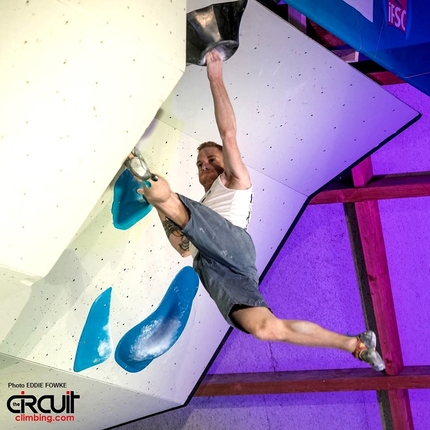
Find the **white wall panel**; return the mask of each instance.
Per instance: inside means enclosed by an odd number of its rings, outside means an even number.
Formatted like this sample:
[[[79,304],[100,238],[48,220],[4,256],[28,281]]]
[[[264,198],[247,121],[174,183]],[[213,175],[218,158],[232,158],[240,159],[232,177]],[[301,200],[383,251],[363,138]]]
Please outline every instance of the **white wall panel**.
[[[249,168],[253,184],[254,196],[253,210],[250,225],[248,230],[254,241],[257,252],[257,259],[256,263],[259,274],[264,270],[286,234],[306,202],[307,197],[291,189],[256,170]]]
[[[2,57],[0,68],[0,195],[4,203],[0,217],[0,265],[4,267],[2,280],[27,279],[27,283],[46,275],[74,235],[110,182],[125,158],[154,116],[158,108],[181,76],[185,65],[185,2],[176,2],[174,7],[166,0],[154,7],[144,2],[128,3],[133,12],[121,3],[96,1],[76,3],[42,0],[37,2],[3,1],[0,6],[0,50]],[[160,29],[151,38],[152,28],[141,32],[148,22]],[[135,18],[126,28],[130,15],[140,17],[140,28]]]
[[[150,57],[155,57],[175,66],[184,65],[185,57],[185,39],[186,35],[185,16],[186,1],[173,1],[165,0],[154,2],[138,0],[132,0],[125,2],[119,2],[115,0],[106,0],[102,2],[98,0],[67,0],[71,7],[88,16],[92,20],[105,24],[126,39],[141,46]]]
[[[178,406],[177,404],[166,399],[150,396],[144,393],[115,387],[109,384],[99,382],[71,373],[60,371],[5,355],[0,353],[0,400],[3,406],[0,411],[0,423],[3,429],[13,430],[18,429],[25,430],[50,428],[54,430],[68,428],[79,429],[98,430],[145,416],[152,411],[160,411]],[[54,396],[56,409],[61,407],[61,396],[66,394],[66,390],[72,391],[79,396],[74,402],[74,413],[58,413],[59,417],[71,417],[74,421],[53,421],[49,423],[47,419],[55,417],[58,414],[39,413],[34,414],[26,407],[26,417],[30,420],[32,415],[36,415],[40,421],[26,421],[22,414],[13,414],[5,407],[9,397],[20,394],[22,390],[27,395],[33,395],[38,399],[45,394]],[[66,388],[53,388],[49,384],[46,388],[45,384],[56,383],[66,384]],[[42,388],[36,388],[26,387],[30,383],[42,383]],[[42,404],[43,408],[49,407],[49,403],[45,400]],[[23,388],[18,386],[24,384]],[[18,399],[18,403],[22,400]]]
[[[398,100],[375,83],[255,1],[250,0],[242,19],[240,30],[239,50],[225,64],[225,74],[226,85],[234,105],[237,118],[239,141],[246,164],[258,171],[303,194],[310,195],[356,161],[401,129],[407,123],[417,117],[417,112]],[[199,140],[219,140],[212,115],[212,101],[209,93],[201,90],[207,85],[205,68],[188,67],[184,75],[159,113],[157,118],[176,127]]]

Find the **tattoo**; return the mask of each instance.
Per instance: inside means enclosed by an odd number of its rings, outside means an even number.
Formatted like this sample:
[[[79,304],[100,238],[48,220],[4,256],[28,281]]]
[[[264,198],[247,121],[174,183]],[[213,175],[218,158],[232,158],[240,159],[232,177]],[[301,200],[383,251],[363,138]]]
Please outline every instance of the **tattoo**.
[[[171,221],[170,219],[166,218],[162,223],[164,229],[167,236],[168,238],[172,234],[177,237],[179,237],[183,236],[181,229],[178,225]]]
[[[190,243],[188,239],[184,236],[182,239],[180,246],[183,251],[188,251],[189,249],[189,243]]]

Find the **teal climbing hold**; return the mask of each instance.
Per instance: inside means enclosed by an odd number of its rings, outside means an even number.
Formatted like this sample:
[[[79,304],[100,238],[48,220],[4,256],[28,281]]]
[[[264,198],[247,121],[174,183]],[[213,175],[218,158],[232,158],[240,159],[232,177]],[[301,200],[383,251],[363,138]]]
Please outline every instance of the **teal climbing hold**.
[[[191,309],[192,303],[197,291],[199,283],[198,276],[192,267],[187,266],[177,274],[157,309],[150,315],[126,333],[118,343],[115,353],[115,360],[122,368],[129,372],[138,372],[144,369],[156,358],[168,351],[175,343],[182,333],[187,323]]]
[[[109,319],[112,287],[110,287],[96,298],[90,309],[79,340],[76,353],[73,370],[79,372],[86,369],[106,361],[110,356],[112,352],[112,343],[109,328]]]
[[[151,211],[152,207],[142,195],[136,192],[138,188],[142,188],[143,184],[135,179],[131,173],[126,169],[118,178],[114,186],[114,196],[111,210],[113,217],[113,224],[118,229],[125,230],[131,227],[147,215]]]

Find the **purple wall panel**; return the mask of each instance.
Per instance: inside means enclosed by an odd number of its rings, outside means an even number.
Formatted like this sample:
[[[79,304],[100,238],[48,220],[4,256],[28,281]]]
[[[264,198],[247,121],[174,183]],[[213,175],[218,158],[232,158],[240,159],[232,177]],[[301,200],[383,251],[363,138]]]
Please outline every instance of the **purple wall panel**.
[[[412,411],[414,422],[415,430],[428,430],[430,427],[430,416],[429,411],[430,401],[430,389],[426,389],[424,390],[409,390],[409,394],[411,403]]]
[[[382,430],[378,407],[375,400],[376,396],[374,392],[352,392],[347,395],[338,393],[328,393],[258,396],[199,398],[194,398],[186,408],[165,413],[128,426],[126,430],[136,430],[140,429],[151,430],[229,430],[234,429],[269,430],[345,430]]]
[[[381,174],[411,172],[426,171],[430,170],[430,97],[422,93],[412,86],[405,84],[393,85],[383,87],[401,100],[422,114],[420,119],[373,154],[372,159],[375,174]]]

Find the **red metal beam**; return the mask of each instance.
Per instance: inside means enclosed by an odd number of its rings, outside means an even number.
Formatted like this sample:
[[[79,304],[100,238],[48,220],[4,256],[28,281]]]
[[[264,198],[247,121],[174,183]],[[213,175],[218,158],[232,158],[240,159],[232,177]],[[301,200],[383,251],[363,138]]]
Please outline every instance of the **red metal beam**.
[[[286,372],[243,373],[231,374],[216,374],[206,375],[197,390],[194,396],[224,396],[247,395],[276,394],[292,393],[346,391],[386,390],[402,392],[407,389],[421,389],[430,388],[430,366],[405,366],[399,374],[390,376],[379,373],[369,368],[364,368],[333,370],[296,371]]]
[[[388,396],[390,407],[392,419],[393,426],[394,430],[414,430],[414,425],[412,413],[410,404],[409,393],[407,389],[397,389],[388,391]]]
[[[322,191],[311,200],[310,204],[348,203],[353,202],[361,202],[371,200],[418,197],[430,196],[430,172],[420,172],[422,173],[373,176],[371,180],[364,186],[340,188],[333,185]]]
[[[375,199],[362,202],[355,203],[355,207],[357,220],[372,301],[382,355],[386,364],[386,374],[391,375],[397,375],[403,368],[403,360],[391,286],[384,240],[378,203]],[[394,430],[413,430],[413,419],[407,389],[391,390],[388,395]],[[370,156],[352,170],[353,185],[363,187],[372,180],[373,172]]]
[[[375,72],[367,72],[366,75],[371,79],[381,85],[388,85],[404,83],[404,81],[395,75],[388,71],[379,71]]]
[[[402,354],[390,281],[388,265],[378,203],[372,200],[355,204],[360,237],[371,293],[375,317],[378,329],[379,341],[386,365],[386,372],[391,375],[399,373],[403,366]],[[363,186],[370,181],[373,174],[370,158],[352,169],[353,182],[355,186]]]

